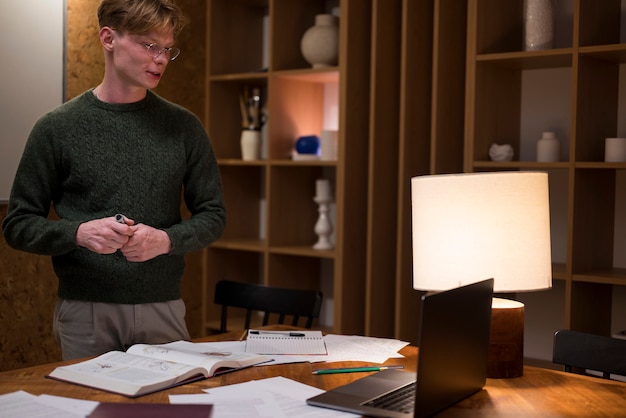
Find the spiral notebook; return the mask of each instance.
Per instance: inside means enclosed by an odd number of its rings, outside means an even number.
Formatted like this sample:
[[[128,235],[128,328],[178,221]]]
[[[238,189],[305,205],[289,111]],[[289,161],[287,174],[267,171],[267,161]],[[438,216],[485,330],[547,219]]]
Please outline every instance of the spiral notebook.
[[[249,330],[247,335],[245,351],[249,353],[265,354],[270,355],[326,355],[328,354],[325,342],[321,331],[279,331]]]

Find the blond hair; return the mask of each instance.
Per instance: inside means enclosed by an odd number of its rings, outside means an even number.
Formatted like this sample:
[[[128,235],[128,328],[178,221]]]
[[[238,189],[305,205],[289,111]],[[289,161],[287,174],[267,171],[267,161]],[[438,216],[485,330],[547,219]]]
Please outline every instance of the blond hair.
[[[100,28],[106,26],[123,33],[144,34],[154,30],[173,29],[174,37],[180,32],[186,23],[186,19],[179,8],[173,0],[102,0],[99,6],[97,14]]]

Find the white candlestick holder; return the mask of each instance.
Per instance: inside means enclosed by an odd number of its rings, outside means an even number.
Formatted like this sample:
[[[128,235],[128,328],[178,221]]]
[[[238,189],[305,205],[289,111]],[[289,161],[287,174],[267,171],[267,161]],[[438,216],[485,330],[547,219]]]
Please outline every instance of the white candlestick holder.
[[[317,196],[313,199],[318,205],[318,211],[319,215],[313,230],[318,236],[318,241],[313,245],[313,249],[318,250],[330,250],[334,248],[334,246],[331,241],[330,237],[333,231],[333,226],[329,216],[329,206],[333,199],[329,196]]]

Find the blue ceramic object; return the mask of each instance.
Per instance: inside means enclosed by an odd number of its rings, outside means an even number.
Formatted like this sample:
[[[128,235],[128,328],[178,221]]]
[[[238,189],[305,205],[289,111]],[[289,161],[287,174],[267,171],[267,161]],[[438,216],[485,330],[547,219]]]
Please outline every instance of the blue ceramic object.
[[[306,136],[300,136],[296,142],[296,151],[300,154],[312,154],[317,155],[319,150],[320,144],[320,138],[316,135],[310,135]]]

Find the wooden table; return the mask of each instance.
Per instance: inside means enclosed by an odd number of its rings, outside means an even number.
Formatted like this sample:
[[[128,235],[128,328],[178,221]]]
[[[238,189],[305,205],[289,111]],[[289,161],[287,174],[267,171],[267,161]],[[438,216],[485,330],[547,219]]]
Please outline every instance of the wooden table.
[[[605,380],[534,367],[526,366],[523,377],[510,379],[488,379],[484,389],[438,415],[442,417],[495,417],[499,416],[518,417],[538,416],[545,417],[583,416],[587,417],[598,416],[616,417],[626,415],[626,383]],[[327,390],[365,376],[368,373],[354,373],[327,375],[311,375],[313,368],[320,368],[325,366],[304,363],[254,367],[242,370],[133,399],[118,395],[45,378],[55,367],[73,362],[59,362],[0,373],[0,395],[22,389],[35,395],[46,394],[99,401],[168,403],[168,394],[200,394],[203,389],[270,377],[283,376],[313,386]],[[418,347],[408,346],[399,351],[406,358],[389,360],[387,364],[403,364],[406,370],[416,372]],[[197,340],[204,341],[237,340],[241,333],[228,333]],[[326,367],[340,367],[364,365],[360,362],[340,362]]]

